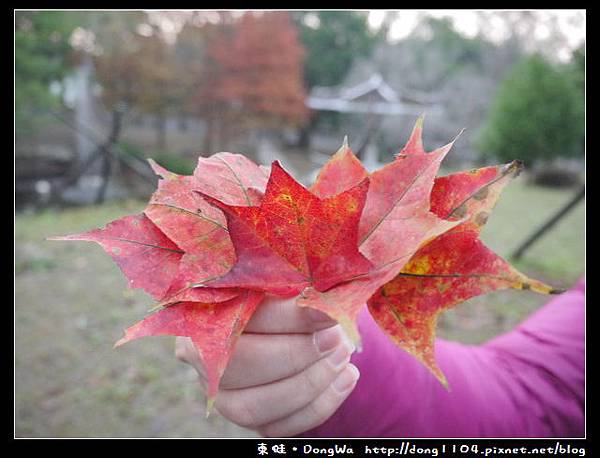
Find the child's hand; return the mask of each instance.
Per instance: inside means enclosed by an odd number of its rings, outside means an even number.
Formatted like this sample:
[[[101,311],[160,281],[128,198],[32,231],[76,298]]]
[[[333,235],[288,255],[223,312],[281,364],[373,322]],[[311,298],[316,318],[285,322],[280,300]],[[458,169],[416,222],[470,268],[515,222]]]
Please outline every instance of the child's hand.
[[[358,368],[348,363],[354,348],[348,341],[339,325],[321,312],[296,306],[293,299],[284,299],[269,297],[259,307],[240,338],[235,351],[221,381],[220,390],[214,406],[224,417],[241,426],[253,429],[266,436],[277,437],[292,436],[320,425],[332,415],[351,392],[359,376]],[[203,370],[197,352],[189,338],[177,337],[175,353],[177,357],[195,367],[202,379]]]

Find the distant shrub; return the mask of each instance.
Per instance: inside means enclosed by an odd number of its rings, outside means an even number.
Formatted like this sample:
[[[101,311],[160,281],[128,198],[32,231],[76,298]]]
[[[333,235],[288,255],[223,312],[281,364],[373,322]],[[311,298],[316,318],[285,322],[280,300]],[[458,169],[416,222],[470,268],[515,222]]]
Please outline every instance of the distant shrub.
[[[476,143],[476,147],[484,157],[508,161],[519,158],[530,164],[548,161],[558,157],[570,157],[582,155],[581,140],[584,129],[584,99],[575,82],[571,72],[564,70],[553,65],[538,54],[523,58],[512,70],[501,84],[485,124]]]

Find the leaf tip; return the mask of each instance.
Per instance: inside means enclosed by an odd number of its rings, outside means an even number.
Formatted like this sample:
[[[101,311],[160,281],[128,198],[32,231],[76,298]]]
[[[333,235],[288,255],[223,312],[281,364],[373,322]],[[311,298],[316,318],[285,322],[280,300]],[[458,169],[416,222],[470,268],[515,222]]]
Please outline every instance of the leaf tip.
[[[431,371],[434,376],[441,384],[447,391],[450,391],[450,387],[447,379],[443,372],[440,369],[435,362],[433,366],[427,365],[429,370]]]
[[[113,349],[115,349],[118,347],[119,347],[128,342],[128,340],[126,336],[123,337],[114,343],[116,344],[113,345]]]
[[[47,237],[43,240],[50,241],[71,241],[79,234],[76,234],[74,235],[53,236]]]
[[[441,383],[444,388],[447,392],[450,392],[451,390],[450,386],[446,378],[444,376],[443,380],[440,380]]]
[[[206,401],[205,418],[207,418],[208,419],[214,408],[216,397],[217,396],[213,395],[207,397]]]
[[[419,149],[423,150],[422,134],[425,117],[425,115],[423,112],[417,119],[414,126],[407,146],[410,145]]]
[[[416,152],[420,153],[424,153],[422,138],[422,133],[425,115],[426,114],[421,114],[416,120],[408,141],[399,153],[396,154],[396,157],[403,157],[408,154],[412,154]]]
[[[348,135],[346,134],[344,137],[342,147],[344,149],[349,149]]]
[[[567,291],[566,289],[562,289],[552,288],[549,292],[549,294],[554,295],[562,294],[566,292]]]
[[[360,334],[357,327],[355,323],[348,319],[342,319],[338,321],[353,346],[355,347],[356,351],[360,353],[362,350],[362,344]]]
[[[466,129],[462,128],[454,138],[448,143],[435,151],[435,152],[440,154],[439,157],[441,161],[449,152],[459,138]]]
[[[519,284],[518,289],[532,291],[541,294],[555,295],[564,293],[566,290],[558,288],[555,288],[542,282],[524,277],[524,278]]]
[[[462,128],[454,138],[448,145],[448,147],[449,147],[453,146],[455,142],[459,139],[464,132],[465,132],[466,128]]]
[[[512,174],[514,178],[518,177],[521,172],[523,171],[524,167],[524,162],[520,160],[513,160],[513,161],[505,165],[504,168],[501,173],[505,176],[511,174]]]

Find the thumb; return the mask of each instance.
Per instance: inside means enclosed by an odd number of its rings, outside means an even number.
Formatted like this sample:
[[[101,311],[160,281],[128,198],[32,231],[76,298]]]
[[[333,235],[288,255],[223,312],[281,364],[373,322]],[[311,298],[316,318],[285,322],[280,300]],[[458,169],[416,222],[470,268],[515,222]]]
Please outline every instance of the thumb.
[[[246,327],[244,332],[257,333],[273,333],[277,334],[292,333],[310,333],[336,325],[337,322],[324,313],[307,307],[299,307],[296,303],[296,297],[288,298],[280,298],[276,296],[267,296],[263,302],[259,306]]]

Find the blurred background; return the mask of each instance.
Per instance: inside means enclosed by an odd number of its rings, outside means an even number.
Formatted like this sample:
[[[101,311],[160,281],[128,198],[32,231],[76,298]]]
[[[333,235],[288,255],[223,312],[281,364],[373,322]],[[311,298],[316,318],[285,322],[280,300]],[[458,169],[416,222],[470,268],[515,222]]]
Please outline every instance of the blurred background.
[[[526,171],[507,188],[481,236],[488,245],[527,274],[564,289],[584,274],[585,94],[585,10],[525,11],[364,10],[342,11],[15,11],[15,433],[17,437],[240,437],[256,435],[215,415],[204,419],[204,403],[193,371],[173,358],[173,338],[151,338],[112,350],[124,328],[144,317],[153,303],[142,291],[127,289],[125,277],[97,245],[44,241],[45,237],[88,230],[142,209],[158,183],[145,160],[150,157],[173,172],[191,175],[198,157],[222,151],[241,152],[262,165],[277,160],[307,186],[348,134],[350,146],[371,171],[390,161],[406,141],[417,116],[426,114],[424,140],[427,151],[443,145],[466,128],[445,161],[441,174],[518,159],[525,161]],[[442,316],[439,336],[476,344],[511,328],[549,299],[529,292],[506,291],[471,300]]]

